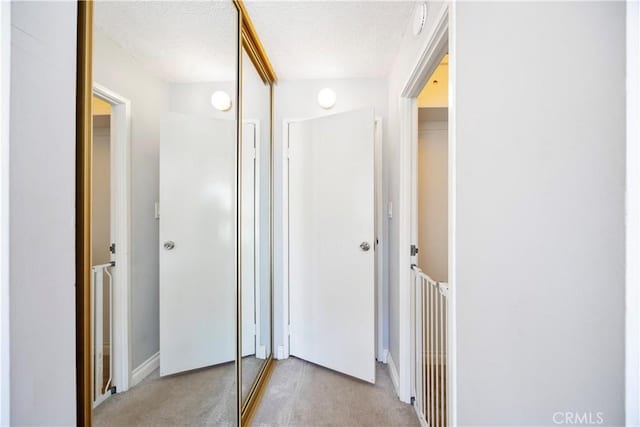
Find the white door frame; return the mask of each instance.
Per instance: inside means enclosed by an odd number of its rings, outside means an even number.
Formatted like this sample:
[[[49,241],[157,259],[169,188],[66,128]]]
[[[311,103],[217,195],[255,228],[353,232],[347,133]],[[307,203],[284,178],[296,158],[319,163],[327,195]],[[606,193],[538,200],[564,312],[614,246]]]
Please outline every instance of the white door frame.
[[[625,419],[627,425],[640,425],[640,180],[640,84],[638,76],[640,72],[640,4],[635,1],[627,1],[626,6],[626,73],[627,77],[626,118],[626,263],[626,276],[625,349]]]
[[[266,359],[266,346],[261,345],[261,305],[260,292],[261,288],[260,284],[261,280],[260,271],[260,210],[261,204],[259,179],[260,181],[260,165],[261,159],[260,155],[261,141],[261,133],[260,120],[256,119],[244,119],[242,124],[251,124],[254,128],[254,141],[255,145],[254,160],[254,258],[254,303],[255,317],[254,321],[255,329],[255,352],[256,358],[262,359]]]
[[[278,347],[276,353],[276,359],[286,359],[290,356],[289,335],[289,124],[306,119],[283,119],[282,160],[282,185],[283,207],[282,250],[283,258],[283,278],[282,305],[283,345]],[[376,309],[375,335],[376,339],[376,360],[387,363],[388,349],[384,349],[383,333],[385,324],[389,323],[385,316],[384,305],[388,298],[385,294],[383,275],[384,271],[384,263],[383,250],[378,250],[375,260],[375,268],[378,279],[375,285]],[[376,204],[374,208],[378,216],[375,225],[379,246],[384,247],[386,241],[382,227],[378,227],[378,222],[382,223],[385,214],[383,204],[381,188],[382,176],[382,168],[374,168],[374,179],[376,196],[380,190],[380,197],[376,197]],[[375,116],[374,146],[375,162],[381,161],[377,155],[382,151],[382,117]]]
[[[375,228],[375,272],[376,288],[375,292],[376,320],[376,359],[386,364],[388,360],[389,349],[384,346],[384,339],[385,325],[388,324],[387,313],[385,307],[388,303],[388,288],[385,284],[385,268],[386,264],[384,254],[386,250],[387,243],[387,239],[384,233],[384,222],[387,217],[384,207],[384,198],[382,178],[383,162],[382,155],[383,151],[382,142],[383,128],[382,119],[376,116],[374,127],[374,180],[375,202],[374,210]]]
[[[131,222],[130,199],[130,184],[131,168],[130,157],[131,145],[130,141],[131,123],[131,102],[125,98],[94,81],[93,88],[93,94],[111,105],[111,139],[110,150],[111,156],[110,163],[111,181],[111,220],[112,240],[116,245],[114,276],[113,321],[113,374],[113,380],[118,392],[128,391],[130,385],[131,375],[131,359],[130,288],[130,226]]]
[[[448,187],[448,236],[449,252],[448,281],[450,285],[448,320],[448,331],[449,359],[447,377],[448,413],[448,420],[451,425],[457,425],[456,410],[456,270],[456,203],[456,146],[455,93],[456,83],[455,14],[456,2],[446,2],[437,13],[434,25],[424,45],[414,66],[408,76],[399,97],[400,113],[400,191],[398,211],[399,225],[399,250],[398,254],[399,276],[399,311],[401,315],[399,321],[399,355],[400,363],[398,393],[400,400],[409,403],[411,399],[411,380],[412,376],[411,339],[414,325],[411,321],[411,279],[410,266],[416,261],[410,254],[410,245],[416,241],[417,170],[418,118],[417,98],[429,78],[440,62],[445,53],[449,53]]]

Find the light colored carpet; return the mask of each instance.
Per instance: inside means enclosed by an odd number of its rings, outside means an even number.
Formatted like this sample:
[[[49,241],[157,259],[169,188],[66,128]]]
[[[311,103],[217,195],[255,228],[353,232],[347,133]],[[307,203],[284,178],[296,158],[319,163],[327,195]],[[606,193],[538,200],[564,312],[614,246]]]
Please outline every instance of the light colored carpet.
[[[420,426],[413,406],[400,402],[396,395],[386,365],[378,363],[376,369],[376,385],[370,384],[304,361],[292,357],[285,360],[277,362],[273,373],[253,420],[253,426],[338,426],[342,427],[363,426]]]
[[[259,371],[265,361],[265,360],[256,358],[254,355],[243,357],[242,362],[242,389],[243,403],[246,399],[246,397],[258,374]]]
[[[376,370],[376,384],[373,385],[292,357],[283,361],[278,361],[253,421],[253,426],[419,426],[413,407],[398,401],[386,365],[378,364]],[[160,378],[157,370],[138,385],[127,392],[115,395],[94,410],[94,423],[95,427],[172,426],[235,426],[235,367],[232,362],[183,374]],[[247,374],[259,364],[254,360],[247,360]]]
[[[138,385],[126,392],[114,395],[94,410],[94,427],[170,426],[236,426],[236,386],[235,377],[236,371],[234,363],[225,364],[161,378],[157,370]]]

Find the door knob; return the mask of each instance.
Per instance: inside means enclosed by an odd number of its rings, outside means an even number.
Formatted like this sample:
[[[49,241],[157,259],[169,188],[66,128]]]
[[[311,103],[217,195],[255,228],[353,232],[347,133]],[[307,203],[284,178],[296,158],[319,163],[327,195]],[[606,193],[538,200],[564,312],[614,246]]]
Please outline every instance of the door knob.
[[[363,242],[360,244],[360,248],[364,251],[369,251],[370,247],[370,244],[367,242]]]
[[[176,244],[172,241],[166,241],[163,246],[166,250],[170,250],[174,249],[175,245]]]

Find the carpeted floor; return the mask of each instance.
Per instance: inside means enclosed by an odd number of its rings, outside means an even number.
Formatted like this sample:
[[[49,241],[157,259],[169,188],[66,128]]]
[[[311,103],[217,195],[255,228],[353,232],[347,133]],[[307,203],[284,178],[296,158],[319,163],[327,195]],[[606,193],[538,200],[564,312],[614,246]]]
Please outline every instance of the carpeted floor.
[[[342,427],[363,426],[419,426],[413,407],[399,401],[394,392],[392,383],[386,366],[378,363],[376,370],[376,384],[373,385],[292,357],[286,360],[278,361],[253,420],[253,426],[338,426]],[[172,426],[235,426],[235,367],[232,362],[183,374],[160,378],[158,370],[126,393],[116,394],[93,411],[95,427]],[[247,360],[247,372],[253,368],[254,360]]]
[[[242,391],[243,401],[245,401],[247,395],[257,376],[259,371],[265,360],[256,358],[253,354],[250,356],[246,356],[242,358]]]
[[[155,426],[159,427],[178,426],[235,426],[236,388],[235,376],[236,371],[234,362],[161,378],[158,370],[127,392],[114,395],[94,410],[94,426],[99,427],[105,426],[112,427]]]
[[[253,420],[253,426],[338,426],[342,427],[363,426],[375,427],[390,426],[420,426],[413,407],[398,400],[386,365],[377,364],[375,385],[370,384],[304,361],[292,357],[278,362],[273,373]]]

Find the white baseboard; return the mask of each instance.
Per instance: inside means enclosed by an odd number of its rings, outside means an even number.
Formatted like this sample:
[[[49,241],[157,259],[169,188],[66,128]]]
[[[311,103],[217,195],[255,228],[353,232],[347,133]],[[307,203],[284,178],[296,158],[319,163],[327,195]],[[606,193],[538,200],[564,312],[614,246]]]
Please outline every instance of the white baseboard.
[[[284,346],[278,346],[277,349],[277,354],[276,359],[281,360],[285,359],[285,351]]]
[[[413,405],[415,412],[420,423],[421,427],[428,427],[428,424],[426,420],[424,415],[420,413],[420,412],[417,405]]]
[[[256,356],[256,358],[261,359],[266,359],[266,346],[263,346],[261,345],[257,347]]]
[[[389,357],[389,351],[388,349],[384,349],[382,353],[381,357],[378,361],[383,363],[386,364],[388,363]]]
[[[134,387],[138,384],[154,371],[159,368],[160,358],[160,354],[161,353],[157,352],[137,367],[132,371],[130,387]]]
[[[387,351],[388,367],[389,371],[394,388],[395,391],[397,396],[400,396],[399,389],[399,377],[396,365],[395,364],[390,353],[388,352]]]

